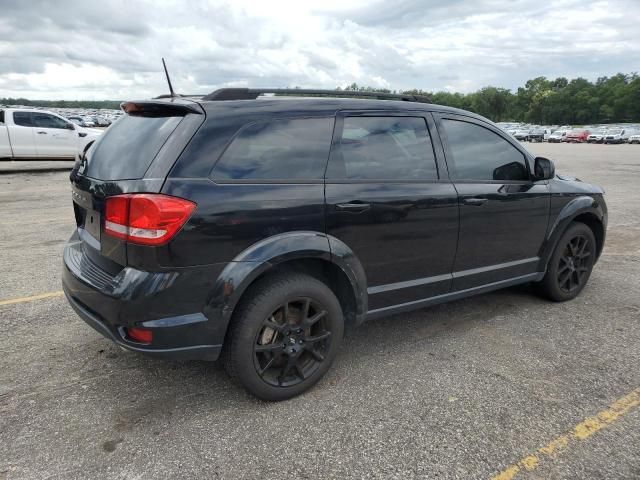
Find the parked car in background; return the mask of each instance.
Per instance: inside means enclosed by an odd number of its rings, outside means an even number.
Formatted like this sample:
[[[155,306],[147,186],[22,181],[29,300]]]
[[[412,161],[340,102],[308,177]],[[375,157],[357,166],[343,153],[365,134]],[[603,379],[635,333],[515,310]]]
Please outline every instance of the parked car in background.
[[[535,282],[540,292],[553,301],[570,301],[583,290],[604,245],[608,211],[601,188],[556,173],[552,161],[531,155],[519,142],[488,120],[473,113],[424,102],[420,97],[368,92],[358,99],[334,97],[350,92],[313,91],[311,97],[260,97],[274,90],[232,88],[215,91],[197,101],[180,98],[125,102],[126,116],[111,127],[70,174],[76,230],[63,251],[62,285],[69,303],[85,322],[121,347],[157,357],[216,360],[220,355],[230,377],[254,395],[266,400],[284,400],[308,390],[328,371],[338,352],[346,326],[518,284]]]
[[[632,133],[625,129],[610,129],[606,134],[603,139],[603,144],[618,144],[627,142],[631,134]]]
[[[591,130],[591,131],[587,138],[587,143],[602,143],[605,135],[607,133],[607,129],[605,128],[596,128],[598,129]]]
[[[629,139],[628,143],[631,144],[640,144],[640,134],[634,134],[629,137]]]
[[[567,133],[562,140],[562,142],[569,143],[582,143],[586,142],[588,137],[590,133],[589,130],[581,129],[574,129],[567,132]]]
[[[532,142],[542,142],[549,137],[550,133],[548,129],[540,128],[534,128],[529,132],[529,136],[528,140]]]
[[[513,135],[517,140],[524,141],[529,141],[530,137],[531,130],[528,128],[520,128],[522,129],[517,129]]]
[[[73,123],[82,127],[89,127],[82,117],[78,116],[70,116],[66,118]]]
[[[558,143],[562,142],[565,137],[568,131],[559,129],[551,133],[547,139],[549,143]]]
[[[20,159],[31,158],[74,159],[84,153],[103,132],[99,130],[90,129],[79,126],[52,112],[32,109],[15,109],[9,108],[0,110],[0,158]]]
[[[84,122],[87,127],[95,127],[96,125],[95,121],[90,117],[86,116],[84,117],[82,117]]]
[[[106,117],[98,115],[97,115],[93,117],[93,118],[95,125],[101,127],[105,127],[110,126],[112,122]]]

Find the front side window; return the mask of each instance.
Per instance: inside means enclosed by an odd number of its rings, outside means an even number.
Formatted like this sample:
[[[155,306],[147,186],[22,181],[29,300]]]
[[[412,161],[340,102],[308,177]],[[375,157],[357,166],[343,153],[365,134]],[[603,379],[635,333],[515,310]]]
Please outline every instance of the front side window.
[[[212,177],[217,180],[285,180],[322,179],[330,149],[334,120],[333,118],[307,118],[305,119],[281,119],[250,124],[241,130],[223,154],[213,169]]]
[[[52,115],[41,113],[32,113],[32,120],[35,127],[44,128],[66,129],[68,124],[68,123],[61,119]]]
[[[333,179],[372,180],[433,180],[438,178],[434,152],[425,119],[421,117],[370,117],[346,117],[340,143],[336,152],[332,157],[326,178]]]
[[[29,127],[33,127],[31,113],[29,112],[14,112],[13,117],[15,125]]]
[[[468,180],[491,181],[495,180],[510,181],[529,180],[524,155],[509,142],[489,129],[464,121],[444,119],[442,122],[448,141],[452,158],[449,164],[450,175],[455,180]]]

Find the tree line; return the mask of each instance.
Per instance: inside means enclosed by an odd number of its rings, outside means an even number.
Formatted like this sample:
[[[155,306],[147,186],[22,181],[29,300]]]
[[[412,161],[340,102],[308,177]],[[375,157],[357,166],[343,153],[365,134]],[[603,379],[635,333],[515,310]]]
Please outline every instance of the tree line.
[[[574,124],[640,122],[640,76],[636,73],[627,74],[619,73],[611,77],[600,77],[594,83],[581,77],[570,80],[562,76],[551,81],[545,77],[538,77],[528,81],[514,92],[508,89],[488,86],[471,93],[432,92],[419,89],[400,91],[361,86],[355,83],[343,89],[349,91],[382,91],[388,93],[400,93],[424,95],[429,97],[433,103],[465,109],[482,115],[494,121],[516,121],[540,124]],[[18,105],[60,108],[75,108],[96,109],[101,108],[118,109],[121,101],[40,101],[17,98],[1,98],[0,105]],[[339,87],[335,90],[343,90]]]
[[[514,121],[556,125],[573,124],[640,122],[640,77],[637,73],[627,74],[619,73],[611,77],[600,77],[594,82],[581,78],[569,80],[563,76],[551,81],[545,77],[538,77],[528,81],[514,93],[508,89],[490,86],[485,87],[475,92],[466,94],[441,91],[433,92],[416,89],[401,91],[381,90],[387,93],[399,93],[424,95],[430,98],[433,103],[459,108],[477,113],[495,121]],[[344,90],[369,91],[382,91],[376,88],[359,86],[354,83]]]

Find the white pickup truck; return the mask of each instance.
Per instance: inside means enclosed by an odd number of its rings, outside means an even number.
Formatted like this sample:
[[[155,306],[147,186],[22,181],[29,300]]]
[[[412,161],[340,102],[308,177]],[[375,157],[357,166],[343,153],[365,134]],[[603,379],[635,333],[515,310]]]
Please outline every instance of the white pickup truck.
[[[54,159],[73,159],[85,152],[102,133],[102,130],[81,127],[52,112],[32,109],[19,109],[8,108],[0,110],[0,158],[19,159],[39,159],[43,158]]]

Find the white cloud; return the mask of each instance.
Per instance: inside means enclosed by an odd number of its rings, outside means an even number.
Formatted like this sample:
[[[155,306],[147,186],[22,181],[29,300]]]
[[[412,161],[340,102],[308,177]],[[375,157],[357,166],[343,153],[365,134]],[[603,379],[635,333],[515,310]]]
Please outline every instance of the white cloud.
[[[185,2],[176,0],[106,1],[96,4],[82,0],[65,2],[0,0],[0,96],[57,99],[118,99],[153,96],[167,92],[159,57],[166,57],[176,90],[188,93],[205,93],[221,86],[290,86],[332,88],[354,82],[383,88],[470,91],[488,84],[514,89],[528,79],[539,76],[595,77],[633,71],[640,65],[640,32],[635,24],[640,15],[640,1],[632,0],[591,1],[587,0],[515,1],[411,0],[323,1],[322,5],[290,0],[263,2],[248,0]]]

